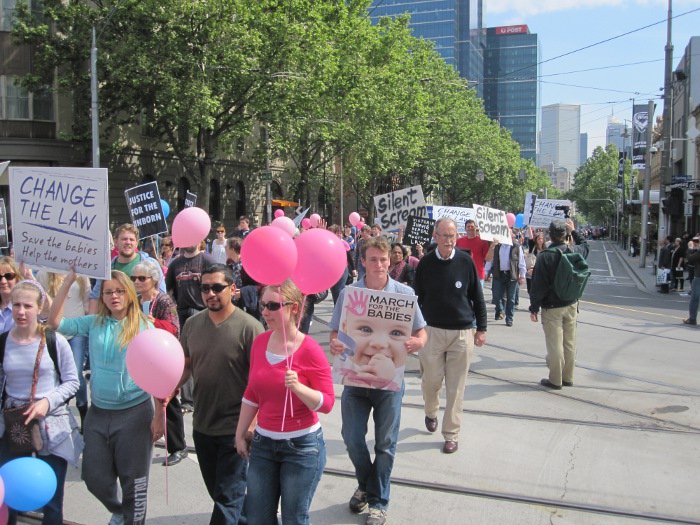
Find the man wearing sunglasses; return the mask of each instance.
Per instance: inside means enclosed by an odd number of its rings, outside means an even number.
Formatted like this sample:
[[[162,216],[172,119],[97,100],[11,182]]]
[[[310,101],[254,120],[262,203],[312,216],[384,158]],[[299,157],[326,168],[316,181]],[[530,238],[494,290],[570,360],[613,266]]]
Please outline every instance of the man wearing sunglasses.
[[[191,377],[194,381],[194,396],[193,437],[201,473],[210,496],[215,503],[210,523],[220,525],[236,525],[241,515],[246,489],[247,461],[236,453],[235,436],[243,394],[247,386],[251,347],[254,339],[264,331],[262,325],[251,316],[235,306],[232,301],[235,290],[234,277],[230,268],[221,264],[214,264],[202,270],[199,292],[206,309],[189,318],[182,329],[181,342],[185,355],[185,368],[181,385]]]
[[[118,227],[114,234],[115,243],[118,253],[111,261],[111,268],[115,270],[120,270],[128,276],[130,276],[134,266],[140,262],[149,260],[155,263],[158,267],[160,273],[159,288],[162,292],[166,293],[165,279],[161,268],[157,260],[150,257],[146,252],[138,251],[139,231],[137,227],[131,224],[127,223]],[[93,314],[97,313],[97,307],[100,297],[102,281],[98,279],[89,297],[89,314]]]
[[[181,255],[170,262],[165,280],[167,289],[176,303],[180,327],[183,327],[188,318],[200,311],[204,310],[206,306],[200,292],[200,280],[203,269],[216,263],[211,255],[199,249],[198,245],[181,249]],[[191,381],[181,389],[181,404],[184,412],[191,412],[193,408],[193,398]]]

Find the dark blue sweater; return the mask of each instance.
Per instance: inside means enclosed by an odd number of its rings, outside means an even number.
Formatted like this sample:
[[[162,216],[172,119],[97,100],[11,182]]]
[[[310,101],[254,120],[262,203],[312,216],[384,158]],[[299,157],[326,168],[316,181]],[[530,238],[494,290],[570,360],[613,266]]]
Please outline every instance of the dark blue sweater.
[[[418,297],[418,302],[425,319],[429,326],[445,329],[461,330],[470,328],[475,318],[477,322],[477,331],[487,331],[487,310],[475,265],[470,255],[463,251],[456,250],[453,258],[448,260],[439,259],[435,249],[422,258],[417,267],[414,288]]]

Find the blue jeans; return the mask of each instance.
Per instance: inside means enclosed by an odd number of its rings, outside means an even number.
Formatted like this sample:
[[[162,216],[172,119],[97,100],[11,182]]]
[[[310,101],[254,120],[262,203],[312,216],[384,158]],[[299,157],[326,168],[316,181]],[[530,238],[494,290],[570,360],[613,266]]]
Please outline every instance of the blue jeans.
[[[214,507],[210,520],[210,525],[237,525],[242,516],[246,489],[246,481],[247,461],[238,454],[235,447],[235,435],[211,436],[193,430],[193,439],[203,479],[208,492],[214,503]]]
[[[340,292],[345,288],[347,280],[349,275],[349,271],[347,266],[343,274],[336,284],[331,287],[330,290],[333,300],[334,306],[338,299]]]
[[[492,293],[496,307],[496,315],[504,311],[506,321],[512,321],[514,316],[516,292],[518,288],[518,284],[517,280],[511,280],[510,273],[500,275],[502,276],[498,278],[494,277],[492,283]]]
[[[53,497],[43,508],[43,512],[42,525],[62,525],[63,521],[63,511],[64,489],[65,481],[67,470],[67,464],[66,460],[58,456],[51,454],[45,456],[37,454],[36,458],[43,461],[49,465],[55,473],[57,481],[57,487]],[[0,438],[0,466],[21,456],[14,456],[9,452],[6,440]],[[7,525],[15,525],[17,522],[17,511],[9,509]]]
[[[254,433],[249,461],[248,478],[248,490],[246,498],[246,517],[249,525],[276,525],[278,503],[281,497],[282,524],[309,525],[309,508],[326,463],[326,449],[322,429],[297,438],[276,440]]]
[[[341,400],[342,418],[342,436],[350,458],[354,466],[359,489],[366,492],[369,506],[381,509],[388,508],[390,493],[390,479],[394,461],[400,423],[402,399],[405,387],[403,383],[399,392],[348,386],[344,388]],[[369,417],[372,410],[375,427],[375,457],[372,463],[366,441]]]
[[[79,379],[79,388],[75,396],[77,406],[87,406],[88,402],[87,391],[87,386],[85,378],[83,374],[83,369],[87,358],[89,338],[87,336],[77,335],[74,336],[68,341],[72,351]]]
[[[691,296],[689,306],[689,319],[697,321],[698,308],[700,301],[700,278],[694,278],[692,282],[691,289]]]

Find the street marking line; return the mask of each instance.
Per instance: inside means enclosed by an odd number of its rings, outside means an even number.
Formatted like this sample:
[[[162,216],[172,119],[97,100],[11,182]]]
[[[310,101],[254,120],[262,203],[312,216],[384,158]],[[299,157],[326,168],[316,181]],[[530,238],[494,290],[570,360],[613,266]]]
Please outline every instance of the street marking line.
[[[613,271],[611,265],[607,251],[604,252],[605,257],[608,267],[609,275],[610,277],[614,277]]]
[[[626,311],[651,315],[676,319],[680,318],[677,316],[673,316],[665,314],[656,313],[639,310],[617,306],[600,303],[589,301],[585,301],[581,300],[580,302],[582,303],[599,306]]]

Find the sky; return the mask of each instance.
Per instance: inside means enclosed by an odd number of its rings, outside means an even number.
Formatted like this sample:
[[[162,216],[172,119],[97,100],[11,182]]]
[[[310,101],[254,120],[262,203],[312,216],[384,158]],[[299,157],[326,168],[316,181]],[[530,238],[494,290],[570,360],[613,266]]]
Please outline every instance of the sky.
[[[484,0],[485,12],[484,27],[527,24],[531,33],[537,33],[541,51],[540,76],[541,106],[557,103],[576,104],[581,105],[581,133],[588,133],[588,156],[598,146],[605,146],[607,121],[612,115],[621,122],[632,120],[632,104],[647,104],[651,98],[657,101],[654,119],[661,114],[663,107],[662,90],[664,83],[664,63],[667,27],[668,0]],[[674,0],[672,6],[672,23],[673,65],[674,71],[692,36],[700,36],[700,0]]]

